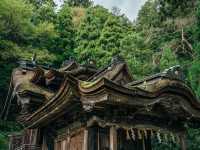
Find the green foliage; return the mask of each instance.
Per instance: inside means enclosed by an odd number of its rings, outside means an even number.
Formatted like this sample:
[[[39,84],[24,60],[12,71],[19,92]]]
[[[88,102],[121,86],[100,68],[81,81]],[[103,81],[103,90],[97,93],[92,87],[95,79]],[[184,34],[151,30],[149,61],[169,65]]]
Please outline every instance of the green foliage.
[[[199,137],[200,133],[199,129],[188,129],[188,134],[187,138],[188,138],[187,142],[187,146],[189,150],[195,150],[200,149],[200,144],[199,146],[198,141],[200,141],[200,135]]]
[[[15,132],[15,133],[21,130],[22,128],[20,125],[14,122],[1,121],[0,119],[0,150],[4,150],[8,149],[8,135],[11,133]]]
[[[169,48],[167,48],[163,49],[163,50],[160,62],[160,70],[163,70],[172,66],[178,65],[178,62],[176,56],[173,51]]]
[[[150,27],[158,26],[160,22],[160,18],[158,8],[157,10],[158,6],[158,0],[154,1],[156,0],[148,0],[142,7],[140,11],[139,12],[137,20],[138,27],[141,28],[146,28],[148,29]]]
[[[163,141],[160,143],[158,141],[155,137],[152,141],[152,149],[155,150],[179,150],[180,149],[180,145],[177,143],[175,143],[171,140],[167,141],[169,142]]]
[[[27,4],[22,0],[2,0],[0,3],[0,32],[0,38],[22,43],[26,41],[29,38],[27,38],[32,30],[31,22],[30,21],[32,13],[32,6]]]
[[[50,5],[52,4],[48,3],[44,3],[46,4],[41,5],[41,7],[38,7],[40,8],[34,10],[32,18],[32,20],[34,24],[38,24],[43,22],[56,23],[57,19],[57,14],[56,16],[55,8]]]
[[[52,6],[55,6],[55,4],[54,0],[24,0],[27,1],[27,2],[32,4],[37,8],[38,8],[42,6],[43,4],[48,3]]]
[[[199,68],[200,64],[200,59],[197,59],[193,61],[189,69],[188,77],[191,84],[191,85],[195,91],[195,92],[199,98],[200,96],[200,66]]]
[[[72,7],[77,6],[87,7],[91,6],[93,2],[90,0],[65,0],[65,3],[70,6]]]
[[[194,10],[194,7],[196,3],[196,0],[189,0],[191,1],[185,0],[161,0],[157,1],[159,2],[159,7],[160,17],[161,15],[162,19],[173,18],[177,16],[184,16]]]
[[[8,149],[8,144],[6,136],[0,132],[0,150],[3,150]]]
[[[63,59],[68,59],[70,57],[75,55],[74,51],[75,43],[75,31],[72,19],[72,15],[71,8],[66,5],[65,4],[59,12],[58,11],[58,15],[57,26],[56,26],[59,36],[59,37],[56,42],[57,42],[57,44],[55,48],[60,54],[63,54]]]
[[[110,13],[104,8],[100,6],[96,6],[96,7],[88,9],[85,15],[85,17],[77,31],[77,46],[76,51],[79,61],[84,62],[91,58],[98,58],[98,65],[101,66],[107,64],[111,60],[112,56],[118,54],[123,56],[127,60],[129,65],[134,71],[134,75],[140,77],[145,75],[150,74],[152,69],[144,69],[147,68],[151,68],[151,63],[146,63],[151,61],[151,53],[149,49],[147,49],[143,42],[144,41],[141,35],[136,33],[133,26],[131,22],[127,21],[127,20],[124,16],[114,15]]]
[[[153,70],[152,62],[152,58],[151,57],[153,53],[144,43],[144,39],[141,34],[131,31],[127,33],[121,41],[120,45],[121,53],[121,54],[126,60],[127,61],[133,75],[138,78],[142,78],[143,77],[151,74]]]
[[[1,40],[0,41],[0,92],[0,106],[2,106],[3,101],[6,95],[8,87],[10,80],[10,75],[12,71],[13,68],[16,67],[15,63],[17,56],[18,47],[13,43],[9,41]]]
[[[100,62],[101,64],[109,62],[112,56],[117,54],[120,53],[120,42],[123,38],[123,33],[126,32],[126,29],[124,29],[121,21],[118,17],[110,16],[105,23],[100,36],[98,43],[98,48],[101,53],[102,57],[100,60]]]
[[[92,58],[99,57],[101,54],[97,48],[97,44],[99,40],[101,33],[104,27],[104,25],[108,18],[110,14],[107,9],[104,8],[100,6],[95,6],[97,7],[87,9],[85,16],[77,31],[76,42],[76,47],[75,52],[80,55],[77,55],[78,59],[82,62],[87,61],[87,59]]]
[[[57,31],[56,31],[53,23],[43,22],[39,24],[35,27],[35,31],[33,35],[34,39],[33,45],[36,47],[44,48],[48,48],[46,49],[50,50],[54,47],[55,41],[56,39],[57,41],[58,35]]]

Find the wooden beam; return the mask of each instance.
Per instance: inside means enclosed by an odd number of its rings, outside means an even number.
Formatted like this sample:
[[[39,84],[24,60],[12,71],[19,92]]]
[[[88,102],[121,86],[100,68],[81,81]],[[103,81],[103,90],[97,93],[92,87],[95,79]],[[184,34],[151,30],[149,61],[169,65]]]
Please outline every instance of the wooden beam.
[[[83,150],[88,150],[88,129],[85,129],[84,132],[84,137],[83,146]]]
[[[117,150],[117,131],[115,127],[111,127],[110,130],[110,150]]]

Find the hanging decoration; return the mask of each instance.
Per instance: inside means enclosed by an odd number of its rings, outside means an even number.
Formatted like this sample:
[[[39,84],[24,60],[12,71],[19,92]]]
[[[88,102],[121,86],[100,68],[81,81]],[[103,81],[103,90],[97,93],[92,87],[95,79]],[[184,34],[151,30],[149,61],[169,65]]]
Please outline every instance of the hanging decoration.
[[[159,143],[163,142],[162,141],[161,136],[159,130],[156,135]]]
[[[172,132],[170,135],[172,139],[172,142],[175,143],[176,143],[175,137]]]
[[[142,139],[142,135],[140,130],[138,128],[138,139],[142,140],[140,139]]]
[[[147,139],[148,137],[147,132],[148,131],[144,129],[143,131],[144,133],[145,138]]]
[[[179,144],[181,140],[180,141],[180,136],[178,135],[176,135],[176,142]]]
[[[135,134],[134,129],[131,129],[131,136],[134,141],[136,140],[136,138]]]
[[[129,140],[131,139],[129,133],[129,129],[126,129],[126,139]]]
[[[163,143],[161,142],[167,143],[171,141],[171,142],[179,144],[180,142],[180,135],[177,133],[173,133],[169,131],[163,129],[163,130],[161,129],[157,130],[150,128],[126,128],[128,127],[124,128],[124,129],[126,132],[126,138],[127,140],[131,140],[136,141],[137,139],[142,140],[143,138],[146,139],[150,138],[152,139],[156,138],[157,139],[159,143]]]
[[[150,133],[152,139],[154,136],[153,130],[151,128]]]
[[[165,142],[166,142],[170,141],[168,139],[168,134],[166,133],[165,132],[164,137]]]

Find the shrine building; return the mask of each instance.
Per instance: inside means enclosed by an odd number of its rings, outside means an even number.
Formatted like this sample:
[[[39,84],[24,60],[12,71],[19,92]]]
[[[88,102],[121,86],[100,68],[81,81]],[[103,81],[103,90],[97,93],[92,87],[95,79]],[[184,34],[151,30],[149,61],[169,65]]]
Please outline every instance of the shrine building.
[[[23,132],[10,134],[10,142],[9,149],[12,150],[152,150],[152,139],[156,139],[159,142],[165,142],[170,141],[179,144],[182,150],[187,150],[186,134],[187,128],[200,128],[200,104],[191,88],[185,79],[180,67],[176,66],[167,69],[162,72],[145,78],[141,80],[135,80],[130,72],[126,63],[123,59],[115,57],[109,65],[103,68],[99,69],[95,66],[95,62],[91,61],[84,65],[79,64],[73,60],[65,61],[59,70],[51,67],[42,65],[29,61],[21,61],[19,67],[13,70],[9,92],[2,111],[1,112],[1,118],[6,119],[14,119],[24,127]]]

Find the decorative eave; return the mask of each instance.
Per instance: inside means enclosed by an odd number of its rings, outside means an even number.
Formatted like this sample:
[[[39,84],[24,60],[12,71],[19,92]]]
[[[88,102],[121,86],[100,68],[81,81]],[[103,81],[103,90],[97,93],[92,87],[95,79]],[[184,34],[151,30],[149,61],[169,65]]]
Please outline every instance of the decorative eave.
[[[17,93],[20,97],[35,97],[36,98],[43,103],[44,103],[47,98],[48,97],[46,97],[42,94],[36,93],[31,91],[25,90]]]
[[[73,60],[70,60],[66,62],[65,61],[62,67],[57,71],[62,72],[73,70],[78,68],[79,66],[80,65]]]
[[[117,84],[104,78],[100,80],[96,81],[96,83],[89,83],[79,82],[79,87],[81,95],[81,100],[83,104],[91,106],[89,109],[92,109],[99,106],[113,105],[124,106],[129,106],[135,108],[143,108],[147,110],[146,114],[155,105],[164,105],[167,112],[172,114],[171,117],[176,117],[182,120],[189,122],[197,121],[200,122],[200,105],[197,100],[191,89],[183,82],[178,80],[172,80],[166,77],[164,78],[159,78],[159,80],[165,84],[159,88],[152,91],[144,90],[137,86],[133,87],[128,87],[120,86]],[[148,80],[147,84],[152,81]],[[178,116],[172,116],[176,114]]]
[[[75,98],[78,97],[77,89],[76,84],[77,86],[76,79],[75,81],[72,77],[68,76],[69,77],[66,77],[61,87],[56,95],[44,105],[41,107],[35,112],[27,118],[26,119],[24,123],[26,125],[31,128],[34,127],[39,126],[43,126],[53,120],[54,120],[63,114],[70,110],[70,106],[79,99]],[[69,109],[66,109],[67,108]]]
[[[126,77],[128,81],[129,82],[133,81],[133,78],[130,72],[129,71],[127,64],[124,62],[120,62],[122,61],[113,63],[110,65],[102,69],[88,79],[87,81],[91,82],[95,82],[97,80],[102,78],[106,78],[113,81],[117,82],[117,79],[118,75],[124,71],[126,72]]]
[[[50,69],[47,73],[46,72],[44,76],[45,80],[45,86],[46,86],[55,91],[57,91],[60,87],[64,79],[64,73],[62,72],[60,72],[54,69]]]
[[[36,67],[33,71],[34,75],[33,76],[30,80],[32,83],[40,85],[44,84],[45,82],[44,74],[45,72],[42,68],[38,67]]]
[[[138,116],[142,115],[142,118],[146,118],[146,120],[154,118],[158,120],[162,118],[163,120],[168,119],[174,123],[178,121],[179,123],[200,124],[200,104],[191,89],[186,83],[179,66],[172,67],[163,72],[143,79],[144,80],[134,81],[128,69],[127,65],[123,60],[113,59],[112,63],[109,66],[98,72],[95,66],[80,65],[73,61],[66,62],[61,69],[46,69],[35,64],[26,65],[16,69],[13,73],[12,79],[13,89],[15,94],[18,94],[18,100],[22,102],[23,106],[23,100],[28,99],[40,100],[44,101],[36,109],[26,116],[23,117],[22,123],[29,128],[40,127],[47,125],[57,119],[57,121],[63,117],[68,116],[77,118],[84,114],[86,118],[93,116],[93,112],[97,114],[102,112],[107,117],[106,111],[110,108],[114,112],[109,112],[113,115],[117,114],[126,117]],[[55,92],[49,91],[51,87]],[[128,113],[123,114],[124,110]],[[106,119],[112,119],[112,116]],[[117,109],[121,109],[122,113]]]
[[[73,109],[73,104],[81,104],[87,113],[88,109],[87,107],[88,105],[91,112],[96,107],[105,107],[108,105],[126,107],[131,107],[135,109],[144,109],[143,114],[151,115],[151,110],[154,106],[159,104],[164,105],[172,104],[171,107],[166,106],[165,110],[169,113],[175,114],[177,118],[188,121],[189,122],[196,121],[200,122],[200,105],[197,101],[196,98],[188,86],[184,83],[178,80],[172,80],[166,77],[162,78],[158,79],[166,85],[163,85],[159,88],[154,91],[149,91],[142,89],[138,87],[129,87],[121,86],[105,78],[102,78],[94,82],[89,82],[81,81],[76,79],[71,76],[67,76],[63,84],[58,92],[50,101],[40,108],[29,117],[27,118],[25,123],[30,127],[40,126],[52,121],[70,110]],[[184,114],[180,114],[183,110]],[[152,81],[149,80],[147,83]]]
[[[165,83],[162,87],[153,92],[145,90],[139,87],[139,85],[134,87],[128,86],[121,86],[105,78],[101,78],[100,80],[96,80],[95,82],[91,82],[79,81],[79,88],[81,95],[86,96],[90,96],[98,94],[100,94],[100,91],[104,91],[108,90],[110,94],[115,93],[119,93],[128,96],[138,96],[144,98],[149,98],[149,104],[151,104],[151,98],[153,102],[154,100],[152,99],[158,97],[164,93],[168,93],[172,92],[173,94],[177,94],[186,98],[192,103],[190,104],[197,104],[196,98],[190,88],[182,82],[176,80],[172,80],[168,78],[162,79],[160,77],[160,81],[161,81]],[[145,103],[143,102],[137,102],[136,100],[136,103],[143,105]],[[199,108],[200,105],[198,104],[197,108]],[[147,81],[146,85],[148,83]],[[163,81],[168,81],[166,82]]]

